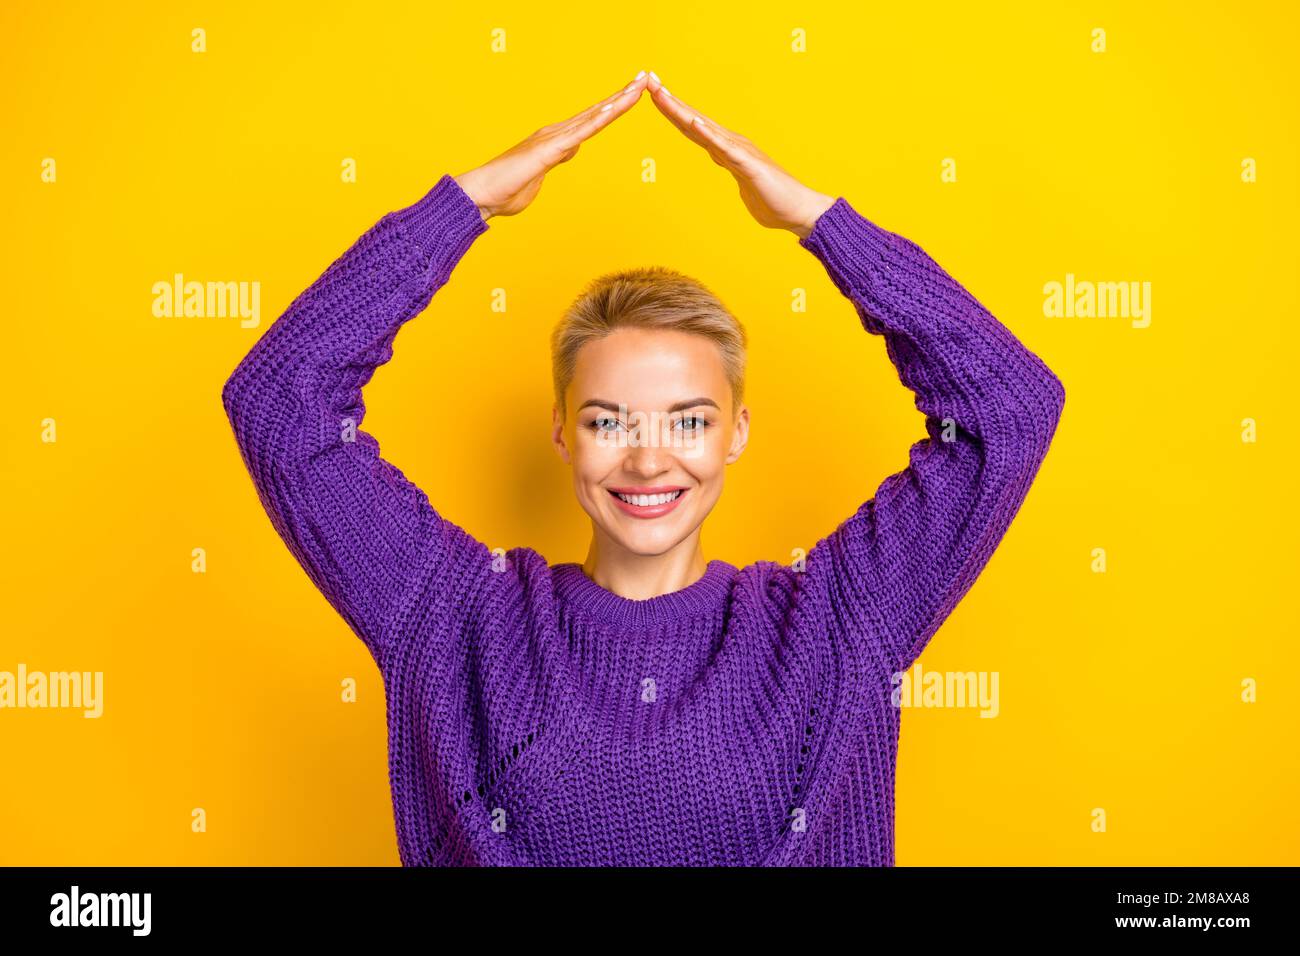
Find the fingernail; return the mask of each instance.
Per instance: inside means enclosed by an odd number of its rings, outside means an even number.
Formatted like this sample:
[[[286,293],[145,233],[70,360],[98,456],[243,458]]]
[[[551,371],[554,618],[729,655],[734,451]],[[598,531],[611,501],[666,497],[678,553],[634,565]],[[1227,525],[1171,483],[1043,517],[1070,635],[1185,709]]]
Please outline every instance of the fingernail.
[[[634,78],[634,80],[638,80],[642,77],[646,75],[646,70],[641,70]]]
[[[661,81],[657,74],[653,71],[650,71],[650,77],[657,83],[661,83]]]
[[[666,87],[661,86],[660,91],[666,96],[672,99],[672,95]]]

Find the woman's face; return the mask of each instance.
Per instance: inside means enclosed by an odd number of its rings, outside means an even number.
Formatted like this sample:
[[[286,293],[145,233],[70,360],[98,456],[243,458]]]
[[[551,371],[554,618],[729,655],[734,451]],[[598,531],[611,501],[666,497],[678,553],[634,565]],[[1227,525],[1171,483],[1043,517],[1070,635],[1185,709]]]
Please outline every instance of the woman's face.
[[[718,346],[703,336],[678,331],[623,328],[583,346],[578,355],[574,375],[566,393],[567,421],[554,414],[553,439],[563,460],[572,466],[575,490],[580,504],[608,539],[635,554],[647,556],[666,553],[698,529],[722,493],[725,466],[736,460],[744,450],[748,432],[748,410],[742,406],[737,416]]]

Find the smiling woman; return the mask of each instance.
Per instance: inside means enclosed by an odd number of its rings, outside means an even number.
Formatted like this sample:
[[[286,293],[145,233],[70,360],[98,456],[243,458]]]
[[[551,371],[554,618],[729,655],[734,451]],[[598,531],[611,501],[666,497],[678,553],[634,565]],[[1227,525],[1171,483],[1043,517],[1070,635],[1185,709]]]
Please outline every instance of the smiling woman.
[[[893,688],[980,573],[1023,501],[1058,425],[1065,391],[1055,375],[917,245],[866,220],[847,201],[807,189],[736,133],[693,121],[695,114],[643,73],[630,86],[562,123],[545,127],[481,168],[440,179],[420,201],[382,217],[287,308],[226,381],[222,400],[255,487],[275,527],[313,581],[371,650],[387,692],[391,785],[401,861],[407,865],[893,864],[894,772],[900,723]],[[526,209],[548,169],[575,156],[581,142],[631,107],[648,85],[663,116],[735,176],[747,207],[761,225],[790,230],[852,304],[865,331],[879,336],[926,419],[927,436],[911,446],[910,463],[811,549],[799,569],[760,559],[744,567],[702,558],[701,529],[750,433],[743,397],[745,334],[740,324],[702,284],[665,269],[604,276],[583,294],[558,326],[552,341],[556,389],[552,437],[594,530],[586,564],[550,563],[532,548],[514,547],[501,562],[483,543],[441,514],[362,430],[362,388],[387,360],[400,327],[422,311],[493,217]]]
[[[740,322],[699,282],[667,268],[653,267],[602,276],[581,293],[553,330],[551,342],[555,403],[552,439],[563,461],[571,466],[576,496],[593,522],[593,538],[583,570],[601,585],[628,597],[643,598],[679,588],[703,575],[707,566],[701,543],[702,523],[721,496],[725,467],[740,458],[748,438],[749,411],[743,406],[746,334]]]

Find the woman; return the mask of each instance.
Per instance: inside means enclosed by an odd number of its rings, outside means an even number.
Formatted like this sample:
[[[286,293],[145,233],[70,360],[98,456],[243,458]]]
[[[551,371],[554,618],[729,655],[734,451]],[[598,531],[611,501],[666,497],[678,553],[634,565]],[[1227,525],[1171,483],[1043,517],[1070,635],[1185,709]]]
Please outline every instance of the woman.
[[[915,244],[866,220],[847,203],[804,187],[744,138],[703,119],[643,72],[627,88],[459,177],[444,176],[415,205],[389,213],[347,250],[267,331],[226,383],[222,399],[263,504],[294,556],[371,651],[384,677],[389,719],[390,775],[400,856],[403,865],[768,864],[892,865],[894,771],[900,719],[890,693],[989,559],[1023,500],[1057,426],[1065,393],[1053,373]],[[400,325],[421,312],[492,217],[518,214],[536,197],[544,176],[648,91],[662,115],[736,177],[744,203],[760,225],[792,231],[854,305],[866,331],[882,336],[903,383],[915,392],[929,435],[911,447],[910,463],[792,567],[764,560],[740,568],[701,556],[701,524],[721,494],[723,470],[745,449],[749,412],[741,405],[744,332],[704,286],[668,270],[639,270],[602,278],[570,308],[554,335],[555,442],[595,531],[586,562],[552,565],[529,547],[496,554],[433,508],[362,430],[362,387],[389,357]]]

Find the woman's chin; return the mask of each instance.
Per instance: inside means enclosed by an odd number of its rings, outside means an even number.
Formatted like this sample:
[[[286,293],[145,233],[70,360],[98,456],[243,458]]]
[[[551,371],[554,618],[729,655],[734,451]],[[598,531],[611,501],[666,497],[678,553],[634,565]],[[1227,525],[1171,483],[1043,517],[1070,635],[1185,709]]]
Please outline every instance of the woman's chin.
[[[654,529],[644,527],[645,523],[632,519],[621,519],[615,527],[609,527],[605,529],[609,536],[620,543],[626,550],[636,555],[649,557],[663,554],[670,550],[686,536],[665,525]],[[641,527],[629,528],[629,524],[641,525]]]

